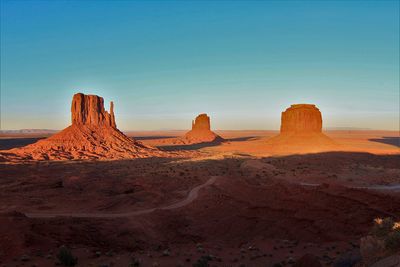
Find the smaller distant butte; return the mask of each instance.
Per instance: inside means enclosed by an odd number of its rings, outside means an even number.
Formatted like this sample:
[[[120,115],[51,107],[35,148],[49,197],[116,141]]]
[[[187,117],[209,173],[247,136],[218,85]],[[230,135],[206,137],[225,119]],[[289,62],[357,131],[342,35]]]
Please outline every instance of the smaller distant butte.
[[[200,143],[220,141],[224,139],[218,135],[212,131],[211,132],[210,118],[207,114],[203,113],[204,114],[199,114],[192,123],[192,129],[184,135],[183,139],[185,140],[185,143],[191,143],[189,144]]]

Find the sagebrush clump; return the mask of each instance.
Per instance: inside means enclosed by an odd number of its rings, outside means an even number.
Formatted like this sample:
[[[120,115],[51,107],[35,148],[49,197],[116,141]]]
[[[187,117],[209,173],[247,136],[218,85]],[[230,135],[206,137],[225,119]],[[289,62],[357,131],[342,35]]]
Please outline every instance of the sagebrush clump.
[[[374,226],[373,226],[371,231],[371,235],[384,241],[385,247],[387,249],[391,251],[399,251],[400,249],[400,222],[395,222],[392,218],[388,217],[388,218],[381,219],[383,218],[376,218],[374,221]]]

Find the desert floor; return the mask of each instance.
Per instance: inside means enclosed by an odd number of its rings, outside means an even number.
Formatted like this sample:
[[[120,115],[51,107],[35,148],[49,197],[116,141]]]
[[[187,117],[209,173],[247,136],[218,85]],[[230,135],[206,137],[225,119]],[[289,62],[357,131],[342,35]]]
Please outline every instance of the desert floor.
[[[333,131],[325,133],[341,146],[338,150],[303,154],[277,153],[265,145],[268,139],[278,133],[271,131],[216,131],[226,140],[220,143],[189,145],[175,145],[173,139],[185,133],[181,131],[162,132],[127,132],[139,141],[166,151],[182,152],[182,157],[102,161],[81,161],[0,163],[0,266],[55,266],[58,247],[67,245],[78,258],[78,266],[127,266],[131,263],[140,262],[140,266],[192,266],[201,258],[208,258],[210,266],[272,266],[277,263],[290,267],[298,258],[307,253],[315,254],[325,266],[331,266],[337,259],[358,249],[360,237],[367,235],[375,217],[400,217],[400,138],[398,132],[378,131]],[[36,141],[44,136],[19,136],[0,136],[0,150],[23,146]]]

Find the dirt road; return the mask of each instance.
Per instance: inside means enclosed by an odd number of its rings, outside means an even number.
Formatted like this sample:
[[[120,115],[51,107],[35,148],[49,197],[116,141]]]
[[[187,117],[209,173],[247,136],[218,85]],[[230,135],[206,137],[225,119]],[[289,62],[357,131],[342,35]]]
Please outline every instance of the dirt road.
[[[208,186],[214,183],[218,176],[211,176],[211,178],[204,183],[193,188],[189,193],[186,198],[182,200],[167,206],[157,207],[159,208],[153,208],[136,211],[120,213],[25,213],[25,216],[32,218],[48,218],[63,217],[86,218],[113,218],[128,217],[146,214],[153,212],[156,210],[167,210],[176,209],[187,205],[194,201],[198,196],[199,191],[203,188]]]

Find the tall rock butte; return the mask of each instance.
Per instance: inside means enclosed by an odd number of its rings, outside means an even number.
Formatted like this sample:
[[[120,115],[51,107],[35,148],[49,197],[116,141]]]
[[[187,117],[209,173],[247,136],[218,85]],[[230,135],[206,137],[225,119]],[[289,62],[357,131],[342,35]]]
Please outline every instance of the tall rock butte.
[[[267,144],[270,148],[269,149],[275,153],[281,154],[294,153],[305,153],[336,150],[337,146],[333,140],[324,134],[322,132],[322,116],[320,111],[314,104],[293,104],[283,112],[282,111],[280,134],[267,140]]]
[[[96,95],[85,95],[81,93],[76,93],[73,97],[71,108],[71,120],[72,124],[80,125],[84,125],[103,126],[101,125],[110,126],[116,128],[115,118],[114,113],[114,106],[112,100],[110,103],[110,113],[104,109],[104,102],[103,98]]]
[[[295,104],[283,111],[281,117],[281,125],[280,132],[283,133],[301,132],[305,133],[309,132],[322,133],[322,116],[320,111],[315,105],[309,104]]]
[[[210,121],[210,117],[206,114],[204,113],[199,115],[194,119],[196,120],[192,120],[192,130],[199,131],[203,130],[208,131],[206,130],[211,131]]]
[[[210,142],[219,141],[223,139],[218,135],[211,131],[210,121],[210,117],[206,114],[204,113],[197,116],[193,122],[192,120],[192,128],[190,131],[185,134],[184,139],[187,143],[197,143]]]
[[[86,95],[78,93],[73,96],[71,107],[71,125],[60,132],[46,139],[41,140],[25,147],[2,151],[0,154],[7,160],[60,160],[83,159],[111,159],[138,158],[165,155],[158,149],[146,146],[128,137],[118,130],[115,123],[114,108],[113,101],[110,105],[110,112],[105,110],[103,98],[95,95]]]

